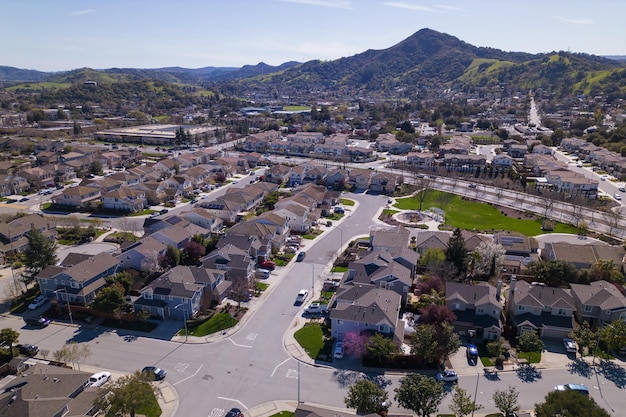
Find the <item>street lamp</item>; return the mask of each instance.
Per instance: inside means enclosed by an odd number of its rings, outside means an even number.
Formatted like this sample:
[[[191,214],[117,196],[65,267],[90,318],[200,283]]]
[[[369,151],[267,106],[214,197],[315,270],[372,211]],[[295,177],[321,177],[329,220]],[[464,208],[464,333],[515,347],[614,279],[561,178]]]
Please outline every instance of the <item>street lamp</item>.
[[[183,312],[184,325],[185,337],[185,342],[189,341],[188,340],[187,318],[187,310],[183,308],[182,310]],[[176,309],[181,306],[183,306],[186,304],[184,303],[180,303],[173,308]]]
[[[64,292],[66,295],[66,299],[65,301],[68,307],[68,313],[70,321],[70,322],[73,326],[73,321],[70,303],[69,300],[69,295],[67,291],[67,288],[63,288],[53,291],[56,295],[57,299],[57,303],[58,303],[59,297],[59,292]]]

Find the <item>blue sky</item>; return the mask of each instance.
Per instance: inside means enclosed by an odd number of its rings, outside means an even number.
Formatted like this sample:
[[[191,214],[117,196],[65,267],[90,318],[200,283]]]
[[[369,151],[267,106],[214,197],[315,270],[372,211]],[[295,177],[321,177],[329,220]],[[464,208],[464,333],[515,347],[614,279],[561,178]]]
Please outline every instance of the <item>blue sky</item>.
[[[473,45],[533,53],[563,50],[601,55],[626,55],[626,1],[622,0],[434,0],[148,0],[81,0],[0,0],[3,34],[0,38],[0,65],[49,71],[69,70],[82,67],[99,68],[125,67],[148,68],[175,66],[190,68],[253,65],[262,62],[275,66],[290,60],[303,62],[314,59],[329,60],[350,56],[372,49],[387,49],[425,27],[449,34]]]

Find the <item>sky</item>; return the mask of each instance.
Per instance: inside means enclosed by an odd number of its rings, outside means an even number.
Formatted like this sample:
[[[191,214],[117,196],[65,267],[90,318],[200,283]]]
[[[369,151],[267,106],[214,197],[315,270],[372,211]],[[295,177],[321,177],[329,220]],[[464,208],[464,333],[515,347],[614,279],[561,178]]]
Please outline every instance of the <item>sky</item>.
[[[288,61],[331,60],[354,55],[370,49],[382,50],[391,47],[423,28],[428,28],[454,36],[472,45],[511,51],[534,53],[557,51],[579,52],[600,55],[626,55],[626,1],[620,0],[325,0],[0,0],[3,34],[0,38],[0,65],[44,71],[63,71],[86,67],[97,69],[114,68],[155,68],[177,66],[188,68],[215,67],[238,67],[263,63],[276,66]]]

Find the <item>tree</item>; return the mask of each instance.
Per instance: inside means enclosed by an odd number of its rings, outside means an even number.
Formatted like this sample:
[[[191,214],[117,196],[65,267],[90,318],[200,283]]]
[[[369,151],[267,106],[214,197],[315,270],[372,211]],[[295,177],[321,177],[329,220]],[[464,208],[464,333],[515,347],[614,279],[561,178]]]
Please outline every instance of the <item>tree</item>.
[[[199,265],[199,258],[205,254],[205,247],[201,244],[192,240],[186,242],[183,246],[181,253],[181,263],[185,265]]]
[[[415,196],[418,200],[419,204],[419,210],[422,210],[423,203],[427,196],[429,192],[433,187],[433,180],[429,176],[423,175],[421,176],[417,176],[415,180],[415,184],[418,190],[415,194]]]
[[[382,403],[387,402],[388,398],[388,393],[382,388],[377,385],[372,381],[368,379],[361,379],[349,387],[348,394],[344,399],[345,405],[350,408],[355,408],[359,414],[374,413],[378,411],[381,407]]]
[[[519,403],[518,401],[519,393],[515,387],[510,386],[505,390],[496,390],[493,395],[494,405],[503,413],[505,417],[508,417],[520,409]]]
[[[32,227],[27,236],[28,241],[28,245],[26,249],[23,253],[22,260],[24,268],[21,274],[23,282],[27,285],[35,281],[37,275],[47,266],[56,264],[57,260],[56,251],[56,241],[47,239],[39,229]]]
[[[5,328],[0,331],[0,345],[4,345],[8,346],[11,357],[13,357],[13,346],[19,339],[19,333],[11,328]]]
[[[401,407],[414,411],[420,417],[428,417],[432,414],[436,413],[444,397],[445,393],[443,389],[443,385],[432,378],[419,374],[411,374],[401,379],[399,387],[395,389],[395,399]]]
[[[556,416],[579,417],[610,417],[609,413],[598,405],[592,398],[574,391],[551,391],[545,398],[545,403],[535,404],[535,410],[536,417],[551,417]]]
[[[581,325],[577,326],[569,335],[578,345],[578,352],[582,355],[584,355],[585,351],[592,352],[596,347],[596,343],[597,337],[596,333],[592,331],[587,321],[583,321]]]
[[[438,248],[428,248],[420,260],[420,264],[425,267],[428,271],[433,272],[440,271],[442,266],[446,259],[445,253],[442,249]]]
[[[432,325],[415,325],[415,333],[410,341],[411,351],[421,356],[425,363],[434,363],[437,359],[436,327]]]
[[[465,246],[465,241],[463,237],[459,228],[456,228],[453,233],[448,242],[448,246],[445,252],[445,256],[447,261],[451,262],[457,269],[458,273],[463,273],[466,269],[466,264],[467,250]]]
[[[180,251],[171,245],[167,245],[166,251],[159,259],[159,266],[164,269],[172,268],[180,264]]]
[[[450,323],[456,320],[456,316],[448,306],[444,305],[430,304],[425,308],[421,309],[420,323],[425,324],[431,324],[437,326],[441,325],[444,323]]]
[[[79,344],[74,342],[70,342],[63,345],[63,347],[53,353],[53,356],[56,361],[66,363],[71,362],[74,367],[80,370],[80,362],[82,362],[86,359],[91,356],[91,350],[89,345],[85,344]]]
[[[366,354],[368,350],[369,336],[365,334],[360,334],[356,332],[346,332],[342,341],[343,341],[345,352],[350,355],[352,355],[357,358],[361,358]]]
[[[454,387],[454,390],[449,407],[455,416],[456,417],[464,417],[477,411],[483,408],[482,405],[476,404],[467,393],[464,389],[460,388],[458,385]]]
[[[98,175],[102,173],[102,163],[98,160],[96,159],[91,162],[90,169],[90,173],[96,175]]]
[[[146,308],[143,308],[135,312],[135,314],[138,320],[143,323],[144,327],[145,328],[147,321],[151,316],[151,312]]]
[[[532,331],[528,331],[522,333],[518,338],[518,344],[521,351],[526,353],[531,352],[541,352],[545,348],[544,344],[536,333]]]
[[[92,303],[92,308],[95,310],[110,314],[120,311],[126,304],[124,288],[120,284],[115,284],[104,288],[97,294]]]
[[[398,346],[389,338],[384,336],[379,333],[375,333],[374,335],[370,337],[367,346],[367,350],[370,355],[377,357],[379,362],[390,357],[398,352]]]
[[[600,336],[600,340],[611,350],[617,350],[625,346],[626,346],[626,323],[622,320],[617,320],[612,323],[604,325],[599,331]]]
[[[97,398],[94,403],[97,408],[106,411],[106,417],[129,414],[131,417],[135,417],[137,410],[141,408],[157,404],[155,386],[146,381],[144,376],[138,371],[131,375],[124,376],[108,383],[104,387],[99,390]]]
[[[578,273],[575,266],[570,261],[551,260],[549,261],[537,261],[529,263],[525,273],[535,277],[537,281],[542,282],[551,287],[556,287],[560,286],[562,281],[571,283],[576,281]]]
[[[506,252],[505,248],[501,244],[490,241],[488,242],[481,242],[476,249],[478,256],[474,263],[473,272],[476,276],[483,276],[490,277],[494,275],[497,270],[499,270],[504,260],[504,256]]]

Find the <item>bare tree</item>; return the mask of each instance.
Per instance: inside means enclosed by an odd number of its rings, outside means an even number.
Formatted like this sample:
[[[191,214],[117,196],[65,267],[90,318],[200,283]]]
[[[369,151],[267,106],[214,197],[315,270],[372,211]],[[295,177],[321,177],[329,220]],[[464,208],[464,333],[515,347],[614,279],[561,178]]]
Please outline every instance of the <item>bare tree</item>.
[[[548,197],[544,196],[542,197],[537,197],[535,200],[538,206],[542,208],[542,217],[544,218],[548,218],[548,213],[553,209],[555,201],[552,199]]]
[[[159,255],[155,252],[151,252],[146,254],[141,264],[141,271],[148,275],[152,275],[156,273],[161,272],[162,268],[159,262]]]
[[[584,207],[580,205],[572,205],[572,214],[571,214],[574,221],[574,225],[580,229],[581,229],[581,224],[584,217]]]
[[[619,230],[619,225],[623,218],[622,214],[617,210],[610,210],[610,209],[605,212],[604,211],[602,215],[606,223],[609,228],[609,235],[615,235],[615,232]]]
[[[433,179],[427,176],[423,175],[420,177],[416,177],[415,182],[416,186],[418,190],[415,194],[418,199],[419,203],[419,210],[421,211],[423,208],[423,203],[428,193],[433,187]]]

